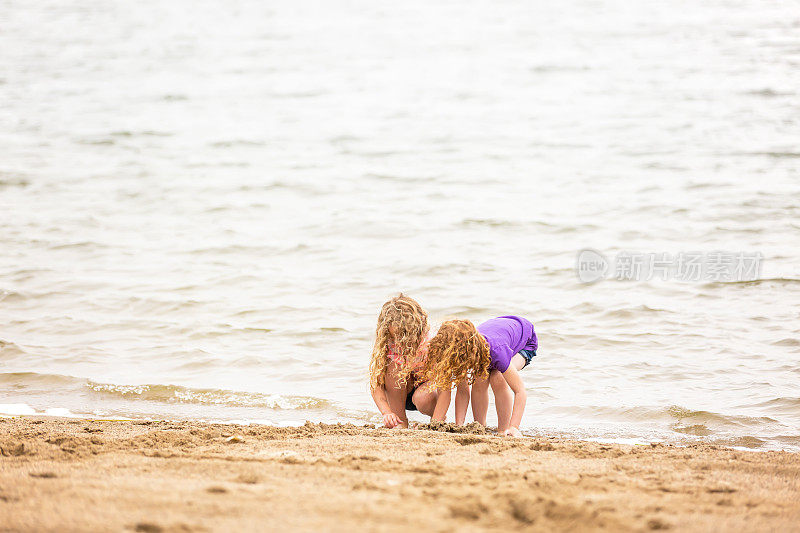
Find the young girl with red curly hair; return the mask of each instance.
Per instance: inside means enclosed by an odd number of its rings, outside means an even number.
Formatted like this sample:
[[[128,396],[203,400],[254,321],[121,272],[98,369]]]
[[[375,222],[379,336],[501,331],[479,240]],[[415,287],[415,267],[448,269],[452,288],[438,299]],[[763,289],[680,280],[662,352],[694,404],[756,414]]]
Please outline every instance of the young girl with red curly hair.
[[[449,390],[456,384],[456,423],[463,424],[470,399],[470,383],[473,416],[476,421],[485,425],[488,408],[488,387],[492,387],[494,393],[498,419],[498,433],[518,437],[522,435],[519,429],[527,398],[526,390],[518,371],[527,366],[536,354],[538,342],[532,322],[517,316],[504,316],[489,320],[476,327],[468,320],[451,320],[443,323],[437,334],[430,342],[426,375],[439,390]]]
[[[376,336],[370,363],[370,385],[372,397],[381,413],[386,427],[408,427],[406,410],[416,410],[430,416],[432,420],[444,421],[450,401],[450,391],[439,391],[429,386],[422,376],[427,363],[428,327],[427,314],[415,300],[402,294],[387,301],[381,308],[376,329]]]

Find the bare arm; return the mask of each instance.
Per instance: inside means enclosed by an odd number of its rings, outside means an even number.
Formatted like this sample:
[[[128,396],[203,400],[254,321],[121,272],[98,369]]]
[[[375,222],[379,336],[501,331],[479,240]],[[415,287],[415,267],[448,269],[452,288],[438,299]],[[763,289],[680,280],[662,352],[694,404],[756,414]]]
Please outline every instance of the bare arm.
[[[391,411],[384,386],[371,389],[371,393],[374,401],[379,410],[382,414],[390,413]]]
[[[470,387],[466,380],[459,382],[457,386],[455,402],[455,421],[457,425],[461,425],[465,423],[466,414],[470,400]]]
[[[393,413],[389,404],[384,387],[378,387],[371,390],[374,402],[383,416],[383,420],[386,427],[393,428],[401,424],[401,420],[397,415]]]
[[[527,393],[524,384],[518,371],[513,365],[509,365],[508,369],[503,374],[503,375],[514,394],[514,401],[510,423],[509,434],[516,436],[521,436],[519,428],[527,401]]]

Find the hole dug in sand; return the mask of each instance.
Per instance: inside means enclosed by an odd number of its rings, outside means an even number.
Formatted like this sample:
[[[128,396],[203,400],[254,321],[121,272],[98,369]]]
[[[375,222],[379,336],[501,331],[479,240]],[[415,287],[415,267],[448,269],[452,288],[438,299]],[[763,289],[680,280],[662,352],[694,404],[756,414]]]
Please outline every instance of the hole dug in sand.
[[[651,519],[647,521],[647,527],[652,530],[662,530],[670,528],[669,524],[661,520],[656,518],[657,519]]]
[[[482,443],[487,441],[486,439],[478,436],[466,435],[468,436],[461,436],[454,439],[457,443],[463,446]]]
[[[544,523],[556,530],[570,531],[576,528],[585,528],[590,527],[594,529],[608,527],[613,529],[613,525],[598,517],[599,512],[595,509],[590,509],[584,506],[578,506],[565,502],[539,496],[535,498],[521,495],[513,495],[508,498],[509,502],[509,514],[518,522],[522,524]]]
[[[163,531],[162,527],[156,524],[142,522],[137,524],[134,528],[135,532],[150,533],[159,533]]]
[[[46,472],[32,472],[28,475],[31,477],[43,479],[52,479],[57,477],[58,476],[54,473],[49,471],[44,471]]]
[[[451,515],[455,518],[458,518],[473,521],[478,520],[487,513],[488,508],[478,497],[474,497],[466,501],[457,503],[450,506]]]
[[[603,529],[616,530],[618,525],[613,519],[599,516],[600,511],[589,506],[576,505],[553,498],[536,497],[517,493],[494,492],[482,496],[474,494],[465,497],[448,507],[453,518],[469,521],[488,521],[492,523],[509,523],[509,528],[514,529],[513,522],[524,528],[535,524],[545,530],[564,531],[594,529]],[[508,502],[505,506],[497,504],[500,502]]]
[[[0,455],[5,456],[20,456],[24,455],[30,452],[26,448],[24,443],[11,441],[4,442],[0,442]]]
[[[247,484],[257,484],[260,480],[260,476],[255,472],[247,472],[239,475],[235,480],[237,482]]]
[[[729,494],[733,493],[737,491],[736,489],[728,486],[720,485],[722,486],[711,487],[707,489],[707,493],[718,494]]]

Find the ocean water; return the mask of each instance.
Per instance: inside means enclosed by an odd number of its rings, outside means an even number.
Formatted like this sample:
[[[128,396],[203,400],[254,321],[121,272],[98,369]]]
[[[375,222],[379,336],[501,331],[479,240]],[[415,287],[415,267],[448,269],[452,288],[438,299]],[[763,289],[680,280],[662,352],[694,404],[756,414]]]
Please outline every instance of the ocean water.
[[[435,324],[455,315],[478,321],[502,314],[521,314],[536,323],[540,355],[522,372],[529,394],[523,431],[619,441],[707,442],[758,449],[800,449],[800,2],[567,0],[556,3],[474,0],[402,3],[282,1],[8,1],[0,9],[0,413],[124,418],[193,419],[291,424],[313,421],[379,422],[367,388],[367,367],[377,312],[384,300],[401,290],[421,301]],[[648,279],[581,283],[575,271],[577,253],[587,247],[606,254],[731,251],[762,254],[761,268],[751,281]]]

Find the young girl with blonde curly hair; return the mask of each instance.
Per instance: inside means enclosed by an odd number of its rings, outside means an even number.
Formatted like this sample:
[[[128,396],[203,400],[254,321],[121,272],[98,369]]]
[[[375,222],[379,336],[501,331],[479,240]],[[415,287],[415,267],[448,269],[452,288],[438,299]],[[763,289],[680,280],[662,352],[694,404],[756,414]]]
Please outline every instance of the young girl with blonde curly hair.
[[[416,300],[401,294],[384,303],[379,314],[370,365],[370,385],[372,397],[381,413],[386,427],[408,427],[406,410],[417,410],[435,420],[444,421],[450,401],[450,391],[438,391],[425,382],[422,375],[427,363],[428,327],[428,315]]]
[[[470,399],[470,384],[473,416],[476,421],[485,426],[488,407],[488,389],[490,385],[494,393],[498,419],[498,433],[518,437],[522,435],[519,429],[527,398],[525,387],[518,371],[528,365],[536,354],[538,342],[532,322],[517,316],[504,316],[489,320],[476,327],[468,320],[457,319],[444,322],[436,335],[430,342],[426,375],[439,390],[450,390],[455,384],[457,388],[455,407],[456,424],[463,424]]]

